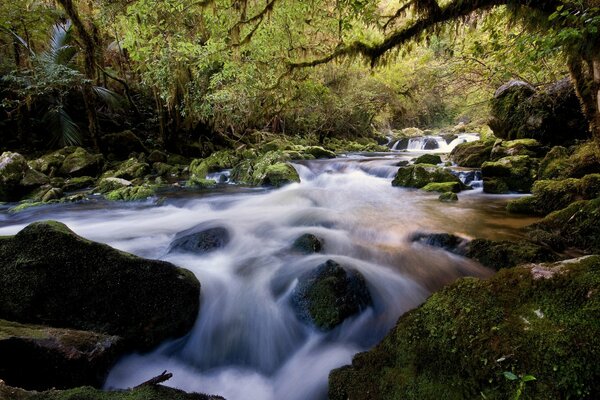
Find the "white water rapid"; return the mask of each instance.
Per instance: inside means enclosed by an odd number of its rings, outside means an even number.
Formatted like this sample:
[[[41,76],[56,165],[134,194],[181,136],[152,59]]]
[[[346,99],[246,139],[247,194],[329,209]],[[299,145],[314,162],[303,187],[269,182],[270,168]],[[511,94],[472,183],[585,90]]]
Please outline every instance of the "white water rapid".
[[[528,222],[508,217],[503,211],[504,197],[483,196],[479,190],[465,192],[457,204],[439,204],[437,195],[415,190],[392,187],[390,183],[400,160],[415,156],[397,155],[371,158],[358,156],[345,159],[319,160],[295,164],[303,182],[274,190],[248,189],[223,184],[220,190],[168,197],[164,202],[126,203],[96,202],[31,209],[17,214],[0,213],[0,235],[13,234],[33,220],[59,219],[80,235],[144,257],[163,259],[192,270],[202,284],[201,309],[194,327],[186,337],[166,342],[149,354],[133,354],[121,359],[111,372],[105,384],[107,388],[124,388],[134,386],[167,370],[175,375],[165,384],[191,391],[219,394],[230,400],[301,400],[326,398],[328,373],[333,369],[349,363],[353,355],[376,344],[395,323],[400,315],[424,301],[429,294],[462,275],[487,276],[491,272],[468,260],[441,250],[409,242],[409,235],[417,231],[453,232],[465,235],[500,239],[518,236],[515,229]],[[290,294],[301,274],[314,268],[330,258],[364,274],[374,305],[329,332],[322,332],[298,320],[289,304]],[[223,248],[205,255],[166,253],[175,234],[200,224],[223,227],[229,230],[232,240]],[[293,240],[305,232],[324,238],[324,252],[311,255],[300,255],[289,250]]]

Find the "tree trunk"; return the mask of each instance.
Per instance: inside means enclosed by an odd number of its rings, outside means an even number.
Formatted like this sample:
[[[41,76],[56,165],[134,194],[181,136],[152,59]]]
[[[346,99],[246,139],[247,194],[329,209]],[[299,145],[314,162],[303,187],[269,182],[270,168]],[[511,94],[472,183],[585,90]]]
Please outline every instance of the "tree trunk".
[[[588,122],[590,132],[597,145],[598,153],[600,157],[600,98],[599,94],[600,88],[600,58],[596,57],[590,60],[585,60],[580,57],[570,57],[568,64],[570,73],[575,89],[577,96],[580,100],[582,111]]]
[[[92,36],[85,27],[74,5],[72,0],[58,0],[77,30],[79,36],[82,41],[85,55],[85,61],[84,68],[86,77],[93,82],[96,78],[96,59],[95,54],[96,48],[94,40]],[[91,81],[85,84],[82,91],[86,113],[88,120],[88,129],[93,146],[96,151],[99,151],[99,133],[98,120],[96,110],[96,101]]]

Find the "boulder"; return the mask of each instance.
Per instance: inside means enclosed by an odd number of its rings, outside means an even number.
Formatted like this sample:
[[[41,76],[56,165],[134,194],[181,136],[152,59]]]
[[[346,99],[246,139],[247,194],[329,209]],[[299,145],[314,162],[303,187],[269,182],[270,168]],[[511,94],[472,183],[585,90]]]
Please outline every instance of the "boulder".
[[[333,370],[329,376],[329,400],[429,399],[503,399],[514,398],[516,393],[523,393],[523,398],[540,399],[563,398],[596,398],[600,396],[597,361],[599,354],[600,319],[598,315],[600,257],[592,256],[550,264],[537,264],[502,270],[489,279],[463,278],[435,293],[420,307],[403,315],[381,343],[371,350],[355,355],[351,365]],[[536,377],[533,382],[525,376]]]
[[[163,163],[167,163],[168,159],[168,154],[159,150],[152,150],[148,156],[148,159],[147,157],[149,163],[154,163],[158,162]]]
[[[300,236],[293,242],[292,247],[293,250],[304,254],[309,254],[318,253],[322,250],[323,246],[323,240],[312,234],[307,233]]]
[[[528,235],[532,240],[548,245],[559,251],[565,248],[572,247],[588,253],[600,253],[600,197],[592,200],[583,200],[572,203],[567,207],[558,211],[552,212],[539,222],[528,227],[529,230]]]
[[[81,176],[83,177],[70,178],[65,181],[62,189],[66,192],[78,190],[93,187],[95,183],[95,178],[88,176]]]
[[[109,177],[120,178],[128,180],[141,179],[150,173],[150,166],[146,163],[135,158],[130,158],[119,165],[117,171],[110,171],[104,174],[104,177]]]
[[[182,251],[203,254],[223,248],[231,241],[231,236],[229,232],[226,228],[220,226],[214,227],[208,227],[205,223],[177,234],[171,244],[169,248],[168,252],[177,252]]]
[[[101,193],[106,193],[127,187],[132,186],[132,182],[124,179],[112,177],[107,177],[99,180],[97,186],[95,190]]]
[[[233,151],[223,150],[212,153],[209,157],[202,159],[196,159],[191,162],[189,167],[190,175],[188,186],[204,186],[208,183],[206,178],[209,173],[220,171],[224,169],[232,168],[237,164],[240,159]],[[214,185],[217,182],[213,182]]]
[[[294,182],[300,182],[300,178],[297,172],[288,162],[290,159],[290,155],[282,151],[270,151],[255,159],[249,160],[244,160],[236,165],[233,169],[231,175],[231,179],[239,183],[255,186],[272,186],[279,187]]]
[[[450,192],[456,193],[460,192],[463,186],[460,182],[444,182],[440,183],[429,183],[420,189],[425,191],[445,193]]]
[[[568,159],[570,155],[567,148],[560,146],[553,146],[540,162],[538,173],[538,179],[553,179],[568,176],[567,172],[571,166]]]
[[[474,141],[472,142],[462,143],[456,146],[450,153],[449,158],[460,167],[479,168],[485,162],[490,160],[492,150],[494,143],[493,141]]]
[[[9,152],[5,152],[0,155],[0,201],[16,201],[37,188],[49,182],[48,177],[41,173],[30,168],[24,157],[18,153]]]
[[[84,149],[79,147],[74,149],[74,151],[67,155],[61,165],[59,172],[61,175],[70,177],[89,176],[97,176],[102,170],[104,164],[104,160],[102,154],[91,154]]]
[[[178,176],[179,172],[179,168],[176,166],[171,165],[163,162],[154,162],[152,165],[153,170],[155,171],[158,176],[165,177],[169,177]]]
[[[311,323],[322,330],[330,330],[342,323],[345,319],[362,311],[372,304],[372,300],[364,278],[358,271],[343,267],[331,259],[312,270],[307,272],[300,276],[297,285],[291,294],[291,303],[294,310],[300,319]]]
[[[148,151],[138,137],[130,130],[126,130],[122,132],[108,134],[103,136],[101,142],[101,147],[104,154],[113,154],[118,159],[125,159],[129,157],[131,153],[147,153]]]
[[[481,167],[483,180],[483,190],[487,193],[502,193],[515,192],[524,193],[529,192],[536,178],[538,164],[537,160],[525,155],[509,156],[496,161],[485,162]]]
[[[589,132],[586,120],[582,113],[580,104],[572,84],[569,78],[564,78],[542,90],[538,91],[526,83],[519,81],[512,81],[497,90],[491,103],[492,118],[489,125],[497,137],[510,140],[529,138],[535,139],[546,145],[558,145],[571,142],[578,139],[585,139],[589,137]]]
[[[128,186],[113,190],[105,194],[105,198],[109,200],[116,201],[133,201],[144,200],[155,195],[156,194],[157,186],[153,185],[140,185],[138,186]]]
[[[10,385],[28,389],[39,390],[54,388],[61,389],[84,385],[101,386],[109,369],[121,352],[120,337],[79,330],[55,328],[37,325],[21,324],[0,319],[0,378]]]
[[[396,186],[418,188],[422,188],[431,183],[444,183],[448,182],[458,184],[462,189],[464,186],[460,180],[460,179],[444,168],[426,165],[417,164],[406,167],[400,167],[396,176],[392,182],[392,186]]]
[[[523,155],[535,158],[536,157],[543,157],[547,151],[547,148],[542,146],[536,139],[519,139],[510,141],[504,140],[498,140],[495,142],[490,154],[490,161],[496,161],[502,158],[510,156],[516,156]]]
[[[324,158],[335,158],[336,156],[335,152],[322,148],[324,147],[318,146],[308,146],[303,149],[303,152],[308,154],[312,156],[317,159]]]
[[[476,239],[469,242],[466,246],[466,250],[464,256],[475,260],[483,265],[496,270],[513,267],[520,264],[527,263],[555,261],[558,257],[546,247],[527,241],[496,241],[484,239]]]
[[[192,273],[167,262],[143,259],[114,249],[107,245],[93,242],[78,236],[61,223],[50,221],[31,223],[14,236],[0,238],[0,256],[3,261],[0,265],[0,318],[25,323],[41,324],[57,327],[91,331],[104,334],[121,336],[129,348],[147,349],[169,338],[183,335],[192,327],[199,309],[199,283]]]
[[[418,157],[414,160],[414,164],[429,164],[436,165],[441,163],[442,161],[440,156],[438,155],[429,154],[425,154]]]

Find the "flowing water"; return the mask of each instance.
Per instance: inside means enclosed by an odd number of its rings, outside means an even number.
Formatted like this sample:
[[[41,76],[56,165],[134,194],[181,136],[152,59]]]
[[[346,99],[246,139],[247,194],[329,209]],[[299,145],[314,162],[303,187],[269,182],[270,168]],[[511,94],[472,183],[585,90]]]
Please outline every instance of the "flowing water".
[[[31,221],[46,219],[61,220],[80,235],[144,257],[163,259],[194,271],[202,284],[201,309],[194,327],[186,337],[164,343],[151,353],[130,355],[119,361],[108,377],[105,387],[132,387],[168,369],[175,376],[166,384],[187,390],[219,394],[230,400],[325,399],[329,370],[351,362],[352,355],[376,344],[394,324],[400,315],[423,302],[431,292],[461,276],[489,276],[490,271],[468,260],[441,250],[410,242],[409,237],[413,232],[453,232],[469,237],[485,237],[494,239],[519,238],[519,228],[532,221],[508,216],[502,209],[508,197],[483,195],[480,190],[463,192],[457,204],[441,204],[436,195],[416,190],[392,187],[390,183],[400,160],[412,158],[415,154],[398,153],[371,157],[356,155],[341,159],[306,161],[295,164],[303,182],[274,190],[250,189],[223,184],[217,190],[183,195],[168,195],[162,202],[117,203],[98,200],[87,203],[36,208],[13,215],[0,211],[0,235],[13,234]],[[289,303],[290,294],[301,274],[314,268],[330,258],[364,274],[374,305],[329,332],[321,332],[297,319]],[[231,242],[222,249],[203,255],[166,253],[176,233],[200,225],[226,227],[231,234]],[[289,250],[294,239],[305,232],[324,238],[324,252],[312,255],[299,255]]]

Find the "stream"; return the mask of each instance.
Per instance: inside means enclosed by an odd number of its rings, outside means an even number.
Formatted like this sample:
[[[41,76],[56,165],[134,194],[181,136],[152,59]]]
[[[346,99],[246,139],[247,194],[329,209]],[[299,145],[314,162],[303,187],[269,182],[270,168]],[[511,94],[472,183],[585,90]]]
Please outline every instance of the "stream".
[[[230,400],[256,399],[265,400],[285,399],[290,400],[326,399],[328,371],[351,362],[353,354],[368,349],[380,341],[403,313],[419,305],[434,291],[461,276],[488,276],[493,272],[467,259],[410,241],[409,236],[416,232],[449,232],[465,236],[493,239],[519,239],[519,229],[534,220],[508,215],[503,209],[510,196],[483,195],[480,188],[459,193],[460,201],[452,204],[439,203],[437,194],[390,186],[399,161],[413,159],[415,151],[364,155],[359,153],[331,160],[302,161],[294,164],[302,181],[279,189],[255,189],[223,184],[211,191],[166,193],[164,200],[129,203],[109,202],[99,198],[89,202],[32,208],[16,214],[0,210],[0,235],[14,234],[30,222],[47,219],[61,220],[79,235],[148,258],[159,258],[189,269],[198,277],[202,286],[200,313],[193,329],[186,337],[166,342],[150,353],[130,355],[120,360],[112,370],[105,384],[105,388],[124,388],[134,386],[167,370],[175,375],[165,384],[189,391],[219,394]],[[365,277],[374,305],[327,333],[299,321],[290,305],[290,295],[299,276],[330,259],[357,270]],[[166,252],[176,233],[200,225],[208,227],[224,227],[230,232],[231,242],[223,248],[203,255]],[[290,245],[303,233],[311,233],[324,239],[324,251],[307,256],[291,252]]]

